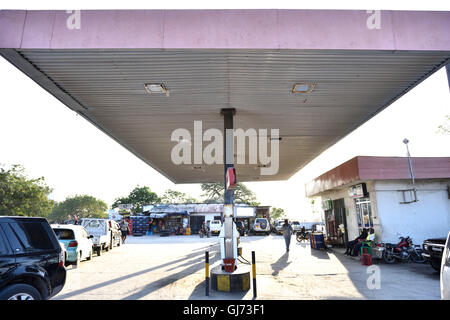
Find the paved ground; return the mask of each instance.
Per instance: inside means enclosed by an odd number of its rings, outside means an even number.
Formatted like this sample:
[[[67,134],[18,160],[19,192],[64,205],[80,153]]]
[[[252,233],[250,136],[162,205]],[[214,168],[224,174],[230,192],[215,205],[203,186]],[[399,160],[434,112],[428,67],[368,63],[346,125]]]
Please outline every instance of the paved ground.
[[[271,235],[244,237],[240,240],[244,257],[250,261],[252,250],[256,251],[258,299],[440,299],[439,286],[439,274],[428,265],[409,263],[390,265],[379,263],[370,269],[360,264],[359,260],[344,255],[337,250],[328,252],[311,250],[309,244],[298,244],[293,236],[289,254],[285,253],[283,237]],[[201,239],[197,236],[155,237],[129,237],[126,244],[89,261],[82,262],[78,268],[68,267],[66,287],[53,299],[205,299],[204,274],[204,250],[210,251],[211,267],[218,265],[220,256],[217,237]],[[245,293],[231,294],[211,291],[209,299],[252,299],[252,290]],[[376,289],[377,274],[380,286]]]

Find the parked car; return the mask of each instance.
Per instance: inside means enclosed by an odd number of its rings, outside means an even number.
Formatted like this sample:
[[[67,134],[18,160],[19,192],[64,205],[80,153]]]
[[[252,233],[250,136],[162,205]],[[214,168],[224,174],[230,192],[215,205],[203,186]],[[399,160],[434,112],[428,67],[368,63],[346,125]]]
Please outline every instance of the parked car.
[[[270,234],[271,228],[269,221],[265,218],[256,218],[254,221],[252,228],[252,233],[255,234],[262,233],[268,235]]]
[[[47,220],[43,218],[15,217],[0,217],[0,300],[34,300],[49,299],[57,294],[63,289],[66,279],[66,270],[64,266],[64,254],[58,241]]]
[[[212,220],[209,225],[210,231],[213,234],[219,234],[221,230],[222,226],[222,224],[220,220]]]
[[[67,266],[71,264],[77,266],[81,261],[86,260],[91,260],[93,252],[93,245],[91,240],[92,236],[88,235],[88,234],[84,227],[77,225],[63,225],[53,224],[51,226],[59,241],[64,244],[67,252],[67,258],[65,264]]]
[[[115,246],[120,246],[122,243],[122,237],[120,228],[118,224],[113,220],[104,219],[96,218],[83,218],[81,221],[81,225],[87,230],[88,234],[92,236],[92,239],[94,250],[99,257],[103,250],[108,251]]]
[[[292,221],[291,224],[292,228],[294,232],[294,233],[301,230],[302,226],[301,225],[298,221]]]
[[[275,226],[274,227],[275,233],[281,235],[283,234],[283,230],[284,220],[279,220],[275,222]]]
[[[428,260],[430,264],[436,271],[440,271],[441,265],[441,261],[443,253],[445,247],[446,239],[444,236],[443,238],[439,238],[429,239],[425,240],[422,245],[423,251],[422,256],[423,256],[429,259]]]
[[[443,254],[442,262],[441,267],[440,284],[441,294],[441,298],[445,300],[450,300],[450,231],[449,233],[446,240],[445,248]]]

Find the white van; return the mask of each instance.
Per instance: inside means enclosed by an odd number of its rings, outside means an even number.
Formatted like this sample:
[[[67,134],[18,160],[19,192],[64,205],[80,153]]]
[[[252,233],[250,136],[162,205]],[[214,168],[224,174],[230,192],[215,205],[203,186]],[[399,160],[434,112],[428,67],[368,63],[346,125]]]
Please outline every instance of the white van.
[[[97,255],[101,255],[102,250],[108,251],[113,248],[114,245],[120,246],[122,241],[120,229],[118,225],[115,221],[106,219],[96,218],[83,218],[81,221],[81,225],[86,229],[89,234],[93,236],[92,240],[93,244],[94,251],[96,251]]]
[[[212,234],[219,234],[221,230],[222,226],[222,224],[220,220],[211,220],[209,226],[210,230]]]

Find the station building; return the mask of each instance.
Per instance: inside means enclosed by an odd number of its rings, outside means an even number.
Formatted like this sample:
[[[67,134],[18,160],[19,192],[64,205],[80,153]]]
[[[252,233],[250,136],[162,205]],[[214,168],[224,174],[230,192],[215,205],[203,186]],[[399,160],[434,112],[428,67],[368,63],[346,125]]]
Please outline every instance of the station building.
[[[340,245],[357,237],[363,228],[374,228],[377,242],[388,242],[397,243],[400,236],[410,236],[416,245],[428,238],[443,237],[447,235],[450,229],[450,157],[423,157],[411,158],[414,180],[414,184],[411,178],[408,160],[406,157],[380,157],[358,156],[323,174],[306,184],[306,196],[321,201],[323,218],[325,223],[328,242],[332,245]]]

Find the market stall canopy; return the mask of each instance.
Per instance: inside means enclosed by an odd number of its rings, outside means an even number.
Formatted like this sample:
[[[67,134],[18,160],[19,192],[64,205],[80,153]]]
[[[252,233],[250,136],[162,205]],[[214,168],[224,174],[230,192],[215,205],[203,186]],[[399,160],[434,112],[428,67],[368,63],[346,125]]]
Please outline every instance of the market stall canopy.
[[[150,218],[162,218],[166,217],[167,214],[165,213],[151,213],[150,216]]]
[[[206,165],[176,164],[171,160],[171,152],[176,143],[170,140],[174,129],[185,128],[192,132],[194,121],[202,121],[203,129],[223,128],[222,108],[236,108],[235,128],[279,129],[279,172],[273,175],[259,175],[260,164],[236,164],[238,181],[286,180],[322,152],[389,105],[448,62],[450,57],[450,12],[386,11],[294,10],[93,10],[89,11],[0,11],[0,54],[71,109],[78,113],[173,182],[182,183],[223,182],[223,168],[221,164]],[[292,92],[296,86],[301,89],[308,92]]]

